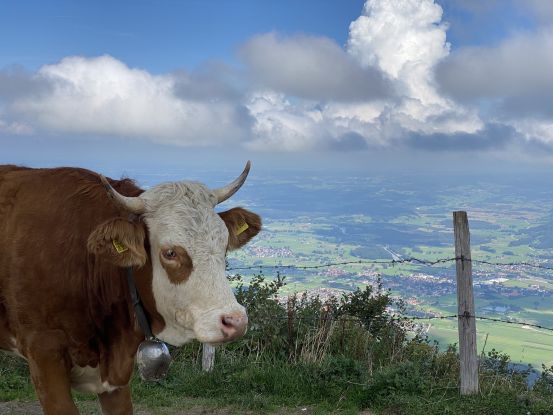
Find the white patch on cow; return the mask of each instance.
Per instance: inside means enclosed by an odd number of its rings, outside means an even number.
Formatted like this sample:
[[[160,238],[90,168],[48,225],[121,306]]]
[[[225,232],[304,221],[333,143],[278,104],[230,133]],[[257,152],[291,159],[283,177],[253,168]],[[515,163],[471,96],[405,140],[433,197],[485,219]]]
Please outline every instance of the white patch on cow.
[[[100,374],[99,366],[92,367],[88,366],[83,367],[76,365],[74,365],[71,370],[70,379],[72,388],[80,392],[93,393],[98,394],[106,392],[111,392],[120,387],[111,385],[106,381],[102,382]]]
[[[221,316],[230,313],[245,313],[245,309],[237,303],[225,273],[225,254],[228,241],[228,231],[224,222],[213,208],[217,201],[215,195],[201,183],[193,182],[177,182],[158,185],[144,192],[140,197],[145,201],[148,213],[143,215],[149,231],[153,272],[152,287],[157,309],[164,318],[166,325],[163,331],[157,334],[158,338],[177,347],[195,338],[202,342],[215,343],[225,340],[221,329]],[[160,262],[159,255],[161,247],[182,246],[192,259],[193,267],[192,273],[186,281],[178,284],[172,283]]]
[[[110,382],[105,381],[103,382],[102,383],[102,387],[103,387],[105,391],[109,392],[113,392],[115,390],[119,388],[119,386],[115,386],[108,383]]]
[[[26,361],[26,357],[19,351],[16,338],[12,336],[13,337],[10,337],[11,348],[7,350],[1,349],[4,351],[8,354],[25,359]]]

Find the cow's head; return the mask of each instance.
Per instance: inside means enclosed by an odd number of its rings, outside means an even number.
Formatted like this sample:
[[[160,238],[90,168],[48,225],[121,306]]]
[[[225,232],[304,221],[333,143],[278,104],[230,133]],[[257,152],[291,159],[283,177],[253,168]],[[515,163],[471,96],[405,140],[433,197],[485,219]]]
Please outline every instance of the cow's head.
[[[249,161],[242,174],[234,181],[223,188],[211,189],[198,182],[183,181],[160,184],[145,191],[138,197],[127,197],[120,194],[102,177],[103,182],[111,199],[128,211],[141,216],[147,227],[153,275],[152,286],[157,312],[165,319],[165,328],[156,336],[162,340],[177,346],[195,338],[202,342],[215,343],[232,340],[243,335],[247,327],[247,316],[245,308],[237,303],[225,273],[225,252],[241,247],[260,231],[261,225],[260,216],[241,208],[236,208],[220,213],[214,211],[215,206],[232,196],[244,183],[250,168]],[[140,240],[140,230],[131,229],[129,238],[134,239],[118,241],[124,248],[130,249],[122,266],[142,265],[146,258],[140,258],[139,249],[135,249],[136,239]],[[138,227],[129,223],[129,227]]]

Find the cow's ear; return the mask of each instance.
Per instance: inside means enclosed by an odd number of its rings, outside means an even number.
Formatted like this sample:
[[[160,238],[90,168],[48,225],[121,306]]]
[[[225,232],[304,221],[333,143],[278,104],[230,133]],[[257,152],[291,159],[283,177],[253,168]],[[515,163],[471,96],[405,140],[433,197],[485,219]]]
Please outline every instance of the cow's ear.
[[[243,246],[261,230],[261,219],[259,215],[242,208],[234,208],[227,211],[221,212],[219,214],[227,226],[229,234],[228,249],[233,250],[237,249]]]
[[[120,267],[140,266],[144,265],[147,259],[147,255],[144,244],[145,236],[144,223],[138,223],[122,218],[115,218],[107,221],[98,226],[89,236],[87,247],[89,252],[99,257],[101,257]]]

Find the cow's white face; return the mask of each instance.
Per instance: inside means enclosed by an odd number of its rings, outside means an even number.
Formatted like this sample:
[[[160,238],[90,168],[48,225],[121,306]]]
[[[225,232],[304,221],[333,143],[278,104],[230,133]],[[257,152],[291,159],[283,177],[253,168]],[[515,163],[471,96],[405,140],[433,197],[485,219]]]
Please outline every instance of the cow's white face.
[[[225,274],[225,252],[241,247],[260,231],[261,225],[259,216],[240,207],[219,213],[214,212],[214,206],[225,200],[237,191],[245,181],[250,166],[249,161],[240,177],[223,188],[211,190],[200,183],[186,181],[162,184],[149,189],[137,197],[126,197],[116,192],[105,178],[101,178],[110,198],[117,204],[129,211],[140,215],[148,230],[152,271],[152,289],[158,313],[163,317],[166,326],[156,336],[162,340],[177,346],[195,338],[204,343],[217,343],[232,340],[244,334],[247,326],[246,310],[236,300]],[[139,266],[145,263],[147,254],[144,250],[144,231],[137,225],[116,219],[99,226],[89,237],[89,250],[97,255],[104,253],[120,266]],[[108,240],[118,241],[128,248],[124,253],[114,251]]]
[[[163,316],[166,326],[156,337],[173,345],[180,345],[194,338],[202,342],[213,343],[229,340],[243,334],[247,322],[246,311],[236,300],[225,274],[225,257],[229,240],[229,232],[225,223],[213,208],[217,201],[215,195],[203,184],[192,182],[179,182],[160,185],[148,190],[140,196],[146,203],[147,213],[143,215],[149,234],[153,274],[152,288],[158,312]],[[227,316],[233,316],[236,322],[235,333],[221,322]]]

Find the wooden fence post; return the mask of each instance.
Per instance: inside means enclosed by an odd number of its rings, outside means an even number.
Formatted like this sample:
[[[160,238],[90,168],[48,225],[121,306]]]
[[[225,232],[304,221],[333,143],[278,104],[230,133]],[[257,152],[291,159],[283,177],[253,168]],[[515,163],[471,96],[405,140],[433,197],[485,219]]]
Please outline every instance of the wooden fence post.
[[[476,327],[472,272],[472,267],[470,245],[470,237],[467,213],[463,211],[453,212],[453,218],[455,242],[456,273],[457,285],[458,315],[459,346],[460,360],[460,395],[469,395],[478,393],[479,389],[477,352],[476,341]]]
[[[287,304],[287,316],[288,342],[287,346],[288,348],[288,358],[291,360],[295,352],[294,335],[294,322],[295,314],[296,294],[292,294],[294,295],[288,297]]]
[[[210,372],[213,370],[215,357],[215,348],[212,344],[203,344],[202,357],[202,370],[206,372]]]

